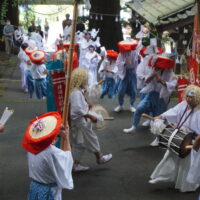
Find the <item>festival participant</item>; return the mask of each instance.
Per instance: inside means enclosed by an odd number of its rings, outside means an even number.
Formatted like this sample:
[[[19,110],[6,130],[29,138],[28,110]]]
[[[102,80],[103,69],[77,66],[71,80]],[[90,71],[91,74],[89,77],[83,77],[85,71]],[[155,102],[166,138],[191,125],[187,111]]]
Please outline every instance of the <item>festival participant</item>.
[[[98,72],[99,72],[102,77],[103,77],[104,81],[102,85],[102,90],[103,90],[101,95],[100,98],[104,98],[104,97],[107,93],[109,98],[113,98],[115,97],[116,87],[116,76],[118,69],[116,65],[116,60],[118,56],[118,53],[115,51],[111,50],[107,50],[106,53],[107,53],[106,60],[105,58],[101,65]]]
[[[47,92],[46,89],[47,85],[46,77],[48,72],[47,71],[46,67],[44,63],[46,54],[42,51],[39,50],[35,51],[30,55],[31,62],[33,63],[31,70],[32,76],[34,80],[35,84],[35,89],[36,97],[39,99],[45,99],[46,97]]]
[[[91,45],[88,48],[88,50],[85,55],[84,59],[83,59],[81,64],[80,62],[81,68],[82,68],[86,69],[88,72],[88,84],[89,88],[91,88],[93,84],[94,85],[97,81],[97,72],[98,64],[100,60],[100,56],[99,55],[95,50],[95,46]]]
[[[70,41],[70,37],[72,29],[72,20],[68,19],[70,20],[67,20],[67,23],[63,31],[64,39],[66,41]]]
[[[152,68],[148,67],[149,60],[151,59],[153,55],[158,54],[162,54],[163,52],[164,51],[160,48],[153,45],[148,45],[150,46],[141,49],[140,52],[141,61],[139,65],[138,64],[136,72],[137,78],[137,89],[139,92],[140,101],[144,98],[147,93],[141,93],[141,91],[146,85],[145,78],[152,72]],[[142,126],[149,126],[151,121],[151,120],[148,119],[142,123]],[[151,116],[151,113],[147,113],[150,114]]]
[[[31,66],[30,58],[29,57],[25,52],[25,50],[28,46],[28,44],[27,43],[23,43],[20,48],[20,53],[19,51],[18,58],[20,59],[20,63],[19,65],[21,72],[21,77],[22,89],[26,92],[28,92],[28,88],[27,79],[26,80],[27,76],[26,76],[28,68],[32,67]]]
[[[166,119],[170,123],[177,124],[177,129],[183,128],[195,133],[198,135],[194,143],[194,152],[199,143],[200,125],[200,88],[197,86],[191,85],[186,88],[184,96],[183,101],[174,107],[163,113],[159,116],[158,116],[153,119]],[[181,158],[169,150],[167,150],[163,158],[160,162],[156,167],[151,176],[151,180],[148,182],[153,184],[160,182],[175,182],[175,188],[180,190],[181,192],[185,192],[194,191],[199,187],[199,181],[198,183],[194,181],[192,183],[191,176],[188,172],[190,168],[190,160],[191,154],[184,158]],[[191,183],[187,182],[187,176],[189,176],[188,179]],[[193,166],[198,170],[199,166]],[[195,171],[192,171],[193,175],[194,175]],[[198,172],[196,175],[194,176],[198,176]]]
[[[91,34],[88,32],[84,33],[84,35],[81,39],[80,38],[78,42],[79,46],[80,53],[79,58],[79,64],[81,68],[81,65],[80,65],[84,59],[85,57],[85,55],[87,51],[89,46],[94,44],[94,42],[91,38]]]
[[[84,95],[88,82],[88,73],[85,69],[77,68],[72,73],[71,79],[70,94],[70,116],[71,120],[70,121],[71,129],[70,136],[71,134],[72,149],[74,160],[74,166],[73,168],[75,172],[82,171],[86,171],[90,167],[82,166],[80,162],[83,154],[85,150],[87,150],[92,153],[96,156],[96,160],[98,164],[104,164],[112,159],[112,154],[103,155],[101,152],[99,141],[97,136],[92,129],[92,121],[93,123],[97,122],[97,118],[94,116],[88,113],[91,106],[87,103]]]
[[[136,72],[136,68],[138,64],[138,57],[136,49],[138,43],[139,42],[135,41],[134,42],[130,41],[130,44],[124,43],[123,44],[123,41],[118,43],[118,44],[120,51],[120,55],[119,53],[116,63],[117,68],[118,66],[118,75],[120,79],[119,88],[118,100],[119,104],[114,110],[115,112],[119,112],[124,109],[123,108],[124,98],[125,94],[128,94],[130,97],[130,110],[131,112],[135,112],[134,104],[136,96],[137,87]]]
[[[31,31],[32,29],[32,32],[30,34],[30,39],[35,41],[36,45],[38,48],[39,49],[43,49],[43,39],[40,34],[36,32],[36,27],[32,27]]]
[[[56,112],[49,112],[51,113],[46,113],[32,120],[29,125],[24,136],[22,143],[23,148],[29,153],[27,154],[28,160],[29,176],[31,180],[30,188],[29,189],[28,200],[62,200],[62,188],[73,189],[72,169],[73,161],[71,153],[71,149],[69,141],[69,131],[61,125],[62,121],[61,116]],[[56,148],[55,144],[59,135],[61,135],[66,145],[63,150]]]
[[[135,132],[136,128],[138,125],[140,121],[141,115],[144,113],[148,113],[146,114],[152,113],[153,116],[156,116],[166,111],[169,100],[172,92],[174,91],[177,84],[177,81],[173,72],[172,69],[174,66],[174,61],[171,59],[164,57],[154,56],[151,60],[150,65],[152,65],[151,69],[151,73],[145,76],[145,81],[146,85],[141,91],[141,93],[146,93],[145,97],[142,100],[137,107],[136,111],[135,111],[132,123],[132,127],[127,129],[123,129],[124,133],[130,133]],[[151,66],[147,66],[145,67],[149,67]]]

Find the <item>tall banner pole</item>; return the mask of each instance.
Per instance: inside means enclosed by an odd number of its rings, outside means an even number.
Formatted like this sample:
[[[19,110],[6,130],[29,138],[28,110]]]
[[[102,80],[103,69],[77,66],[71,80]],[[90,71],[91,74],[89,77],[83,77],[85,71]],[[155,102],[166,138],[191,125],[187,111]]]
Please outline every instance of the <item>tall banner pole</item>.
[[[72,71],[73,57],[74,48],[75,38],[76,27],[78,11],[78,1],[80,0],[74,0],[73,20],[72,23],[72,29],[70,41],[69,56],[67,67],[67,73],[65,85],[65,94],[64,98],[63,113],[62,120],[63,118],[63,123],[64,127],[68,127],[69,123],[68,121],[69,109],[69,98],[71,75]],[[61,149],[64,149],[66,145],[65,139],[64,141],[62,138],[61,145]]]

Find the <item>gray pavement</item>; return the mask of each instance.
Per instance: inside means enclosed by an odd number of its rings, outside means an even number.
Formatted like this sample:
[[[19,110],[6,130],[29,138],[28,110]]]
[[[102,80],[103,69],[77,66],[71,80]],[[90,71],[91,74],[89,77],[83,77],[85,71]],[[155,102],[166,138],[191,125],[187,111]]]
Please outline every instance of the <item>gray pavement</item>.
[[[148,146],[154,137],[147,128],[139,127],[138,131],[133,135],[124,135],[121,130],[130,126],[131,118],[132,114],[128,110],[128,98],[126,98],[125,110],[119,114],[112,111],[117,104],[117,99],[109,100],[106,98],[98,102],[106,107],[111,116],[115,117],[115,121],[110,121],[106,129],[97,133],[100,140],[102,151],[105,153],[113,152],[113,157],[112,161],[104,165],[97,165],[93,155],[86,152],[82,163],[91,167],[90,171],[73,175],[75,186],[74,190],[69,191],[63,190],[63,200],[140,200],[176,200],[174,199],[190,200],[197,199],[199,191],[192,193],[181,193],[173,188],[175,186],[171,183],[165,183],[152,185],[148,184],[149,177],[151,173],[164,154],[164,151],[158,148]],[[0,100],[0,114],[6,106],[14,109],[15,113],[8,122],[4,133],[0,135],[0,200],[26,200],[29,184],[28,171],[27,166],[26,153],[21,146],[21,142],[28,123],[32,118],[47,111],[45,101],[32,100],[28,99],[26,94],[20,89],[19,72],[17,67],[12,78],[8,83],[8,87],[4,95]]]

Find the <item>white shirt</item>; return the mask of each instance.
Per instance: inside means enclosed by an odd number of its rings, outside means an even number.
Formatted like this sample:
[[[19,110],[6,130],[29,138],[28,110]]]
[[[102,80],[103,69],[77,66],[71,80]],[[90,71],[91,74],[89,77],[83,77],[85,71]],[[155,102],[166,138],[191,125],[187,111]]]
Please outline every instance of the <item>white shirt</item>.
[[[75,90],[71,92],[70,97],[70,111],[71,119],[74,120],[82,117],[87,114],[89,110],[88,103],[87,103],[83,94],[81,90],[77,89],[75,89]]]
[[[120,78],[121,79],[123,80],[125,78],[126,74],[126,68],[130,69],[134,69],[136,72],[136,70],[138,63],[138,53],[135,49],[135,51],[129,51],[122,53],[119,54],[116,62],[116,66],[118,67],[118,74]],[[132,62],[128,65],[124,64],[128,61]]]
[[[31,67],[31,71],[33,79],[42,79],[46,78],[46,74],[44,74],[44,72],[46,69],[46,68],[45,64],[39,65],[33,64],[32,69]]]
[[[61,194],[61,188],[72,189],[73,189],[74,185],[73,186],[72,172],[71,174],[73,163],[73,159],[70,151],[63,151],[59,149],[53,145],[50,145],[50,146],[41,152],[37,154],[36,155],[29,152],[28,153],[28,161],[29,173],[29,177],[38,182],[46,184],[55,183],[57,184],[57,186],[52,188],[53,195],[55,200],[60,200],[62,199]]]
[[[98,73],[104,78],[108,77],[109,78],[115,78],[117,73],[118,69],[116,65],[116,61],[112,61],[110,64],[110,61],[107,59],[105,59],[102,63],[99,69]],[[101,71],[104,69],[107,69],[113,71],[111,72]]]

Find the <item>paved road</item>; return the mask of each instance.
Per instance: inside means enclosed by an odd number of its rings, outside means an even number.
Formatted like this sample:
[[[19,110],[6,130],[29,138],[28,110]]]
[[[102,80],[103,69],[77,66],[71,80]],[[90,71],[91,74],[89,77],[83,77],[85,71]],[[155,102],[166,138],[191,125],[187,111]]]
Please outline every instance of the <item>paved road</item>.
[[[160,149],[151,147],[149,145],[153,138],[148,129],[142,127],[132,136],[123,134],[122,129],[130,126],[131,114],[128,110],[128,99],[126,99],[126,110],[118,114],[113,112],[113,108],[117,105],[117,101],[105,99],[100,102],[106,107],[111,116],[115,116],[115,120],[110,122],[108,126],[104,131],[98,132],[103,153],[113,152],[113,159],[111,162],[101,166],[96,164],[94,156],[88,153],[84,155],[83,163],[91,167],[91,170],[85,173],[74,174],[75,189],[71,191],[63,190],[63,200],[175,200],[179,199],[186,200],[190,200],[197,199],[199,191],[192,193],[181,193],[174,189],[172,183],[165,183],[154,185],[147,184],[149,177],[152,171],[163,155],[164,152]],[[0,200],[26,200],[29,183],[27,166],[26,153],[21,147],[21,142],[28,123],[32,118],[45,112],[46,108],[45,101],[31,100],[27,99],[26,95],[20,90],[19,73],[16,68],[13,78],[14,81],[9,82],[9,86],[3,98],[0,99],[1,104],[0,109],[0,114],[6,106],[15,109],[15,113],[8,123],[5,132],[0,137]]]

